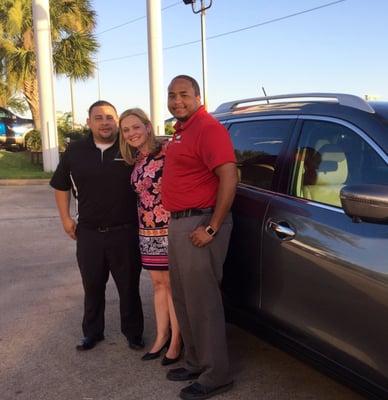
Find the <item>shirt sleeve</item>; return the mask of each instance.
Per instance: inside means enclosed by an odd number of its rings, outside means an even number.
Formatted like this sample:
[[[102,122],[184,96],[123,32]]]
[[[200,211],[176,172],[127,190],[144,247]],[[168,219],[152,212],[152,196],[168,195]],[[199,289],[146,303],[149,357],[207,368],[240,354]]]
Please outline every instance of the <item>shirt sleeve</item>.
[[[64,191],[69,191],[72,186],[70,174],[71,172],[70,168],[69,155],[69,149],[67,149],[63,155],[50,181],[50,186],[57,190]]]
[[[217,121],[215,119],[214,122],[209,124],[207,128],[205,126],[201,135],[200,147],[199,149],[201,158],[206,166],[212,171],[219,166],[231,162],[235,163],[236,159],[232,142],[229,134],[226,128]]]

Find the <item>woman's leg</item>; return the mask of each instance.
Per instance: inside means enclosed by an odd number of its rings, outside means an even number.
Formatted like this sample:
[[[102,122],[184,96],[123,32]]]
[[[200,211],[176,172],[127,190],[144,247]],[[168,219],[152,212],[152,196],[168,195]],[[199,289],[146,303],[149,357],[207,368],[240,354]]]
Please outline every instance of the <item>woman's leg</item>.
[[[168,303],[169,315],[171,330],[171,340],[169,348],[166,354],[167,357],[171,359],[178,357],[181,351],[182,344],[182,340],[179,326],[172,298],[172,295],[170,283],[169,273],[170,272],[166,271],[166,287]]]
[[[170,318],[169,307],[168,294],[166,288],[166,274],[168,276],[168,271],[149,271],[151,276],[152,281],[154,290],[154,302],[156,325],[156,338],[153,345],[149,351],[151,353],[159,351],[169,338],[170,332]]]

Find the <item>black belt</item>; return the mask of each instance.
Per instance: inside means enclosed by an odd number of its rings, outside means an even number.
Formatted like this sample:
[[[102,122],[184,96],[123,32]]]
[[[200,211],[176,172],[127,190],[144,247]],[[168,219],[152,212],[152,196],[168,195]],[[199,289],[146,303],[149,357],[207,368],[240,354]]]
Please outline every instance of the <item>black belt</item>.
[[[193,208],[192,209],[188,209],[180,211],[172,212],[171,213],[171,218],[176,219],[182,218],[185,217],[195,216],[213,213],[214,209],[212,208],[205,208],[201,209]]]
[[[133,225],[131,224],[124,224],[122,225],[106,227],[96,227],[97,231],[103,233],[108,232],[125,229],[133,227]]]

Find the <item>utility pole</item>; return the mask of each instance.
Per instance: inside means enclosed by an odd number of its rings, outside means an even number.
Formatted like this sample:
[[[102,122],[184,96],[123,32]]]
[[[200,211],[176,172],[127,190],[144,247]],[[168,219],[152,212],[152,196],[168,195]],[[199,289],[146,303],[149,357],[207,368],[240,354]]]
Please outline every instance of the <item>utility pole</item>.
[[[75,110],[74,93],[74,79],[71,77],[69,78],[70,82],[71,102],[72,118],[72,128],[74,132],[75,127],[76,117]]]
[[[150,99],[151,119],[156,135],[164,135],[164,119],[162,113],[162,108],[164,96],[163,93],[163,68],[162,45],[161,12],[161,4],[160,0],[147,0],[147,17],[148,39],[148,53],[149,73]]]
[[[97,58],[96,61],[97,78],[98,90],[98,100],[101,100],[101,90],[100,73],[100,69],[99,58]]]
[[[51,35],[49,5],[49,0],[32,0],[32,8],[34,35],[34,39],[37,63],[37,74],[39,89],[39,97],[41,121],[41,127],[43,162],[44,171],[49,172],[54,172],[59,161],[58,146],[58,140],[55,113],[54,92],[53,66],[51,40]]]

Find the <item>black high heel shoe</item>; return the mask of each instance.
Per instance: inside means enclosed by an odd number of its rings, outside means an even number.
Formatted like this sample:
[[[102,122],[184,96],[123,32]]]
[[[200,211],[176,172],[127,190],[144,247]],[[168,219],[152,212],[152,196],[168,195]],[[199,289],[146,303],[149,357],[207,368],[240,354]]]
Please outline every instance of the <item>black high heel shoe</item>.
[[[160,357],[161,353],[164,349],[168,349],[168,348],[170,344],[171,338],[171,336],[157,352],[148,352],[143,355],[141,359],[142,361],[146,361],[155,359],[159,357]]]
[[[173,364],[177,362],[181,359],[183,352],[183,350],[184,346],[182,345],[179,353],[177,357],[175,358],[170,358],[166,356],[164,356],[161,362],[162,367],[163,366],[167,366]]]

